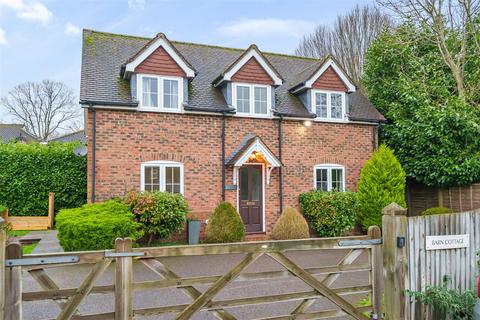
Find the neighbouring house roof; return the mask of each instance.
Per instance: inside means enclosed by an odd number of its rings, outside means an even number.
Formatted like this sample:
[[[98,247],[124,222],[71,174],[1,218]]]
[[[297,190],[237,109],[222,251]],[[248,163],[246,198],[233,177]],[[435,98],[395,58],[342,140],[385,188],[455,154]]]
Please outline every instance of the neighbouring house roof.
[[[225,159],[225,165],[235,165],[242,158],[248,158],[253,151],[260,152],[264,155],[266,159],[273,167],[277,167],[282,165],[280,161],[274,154],[263,142],[260,137],[252,133],[247,133],[241,142]]]
[[[82,104],[137,106],[139,102],[132,100],[129,81],[123,78],[120,74],[121,67],[144,48],[153,39],[85,30],[83,34],[83,42],[80,99]],[[245,50],[208,45],[171,41],[174,47],[196,72],[196,76],[189,81],[189,101],[188,110],[209,111],[231,111],[220,89],[212,85],[221,73],[226,70],[245,53]],[[283,80],[283,84],[275,88],[275,107],[273,111],[287,116],[304,117],[312,117],[299,98],[287,90],[300,82],[304,73],[311,68],[312,72],[317,70],[322,60],[317,59],[272,53],[262,53],[268,62]],[[358,90],[349,94],[349,114],[351,118],[363,118],[367,121],[377,122],[386,120],[368,100],[361,91]]]
[[[85,136],[85,132],[83,129],[70,133],[51,139],[50,141],[57,142],[72,142],[77,141],[83,144],[87,144],[87,137]]]
[[[22,141],[27,142],[34,141],[38,141],[34,136],[29,133],[24,129],[24,125],[20,124],[0,124],[0,134],[3,143],[7,143],[13,140],[14,141]]]

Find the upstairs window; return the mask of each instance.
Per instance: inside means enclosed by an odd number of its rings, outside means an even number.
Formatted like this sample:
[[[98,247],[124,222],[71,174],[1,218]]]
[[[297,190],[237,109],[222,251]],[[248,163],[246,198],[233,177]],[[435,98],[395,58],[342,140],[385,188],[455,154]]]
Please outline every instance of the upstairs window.
[[[146,75],[140,75],[141,81],[138,81],[139,86],[138,91],[140,94],[141,99],[139,103],[140,108],[156,111],[181,111],[181,102],[183,99],[182,92],[183,94],[183,79],[181,78]]]
[[[340,120],[344,120],[345,106],[345,93],[341,92],[331,92],[314,90],[313,93],[314,97],[313,102],[313,112],[317,115],[317,119]]]
[[[271,107],[271,87],[269,86],[262,85],[244,84],[234,83],[233,88],[234,97],[233,98],[234,107],[235,107],[237,111],[237,115],[248,116],[264,117],[268,117]]]
[[[340,165],[334,165],[326,164],[324,165],[318,165],[314,167],[314,187],[316,190],[327,191],[345,191],[345,178],[344,167]]]
[[[141,191],[164,191],[174,193],[179,193],[183,194],[184,187],[183,182],[183,164],[181,163],[169,161],[152,161],[141,164]]]

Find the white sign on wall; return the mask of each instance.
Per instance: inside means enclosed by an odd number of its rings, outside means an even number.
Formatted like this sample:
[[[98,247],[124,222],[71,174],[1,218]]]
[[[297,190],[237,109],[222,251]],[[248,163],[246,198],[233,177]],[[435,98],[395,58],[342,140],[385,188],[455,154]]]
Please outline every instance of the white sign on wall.
[[[431,236],[426,236],[426,250],[452,249],[459,248],[465,248],[469,247],[469,234],[463,234],[459,235],[453,235]]]

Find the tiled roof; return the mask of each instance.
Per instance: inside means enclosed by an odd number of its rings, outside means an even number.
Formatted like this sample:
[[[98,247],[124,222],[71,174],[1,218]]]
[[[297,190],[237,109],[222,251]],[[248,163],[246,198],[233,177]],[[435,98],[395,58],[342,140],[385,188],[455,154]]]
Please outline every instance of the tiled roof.
[[[70,133],[51,139],[50,141],[59,142],[70,142],[77,141],[83,144],[87,144],[87,139],[85,135],[85,131],[83,129],[78,131]]]
[[[13,140],[16,141],[23,141],[27,142],[32,141],[36,141],[38,140],[24,129],[24,125],[20,124],[0,124],[0,135],[2,139],[3,143],[7,143]]]
[[[134,106],[138,104],[131,99],[129,82],[120,77],[121,66],[140,51],[151,39],[138,37],[84,30],[83,37],[82,63],[80,97],[82,103],[129,105]],[[190,81],[189,92],[189,109],[210,110],[227,110],[228,106],[219,88],[215,88],[212,83],[218,76],[240,57],[245,50],[198,44],[170,41],[175,47],[197,72],[196,76]],[[284,80],[284,84],[275,89],[276,106],[274,111],[298,117],[307,117],[311,116],[298,97],[288,91],[302,76],[308,70],[316,69],[321,60],[266,52],[262,53]],[[383,117],[360,91],[351,94],[349,110],[352,118],[362,118],[369,121],[384,121]]]

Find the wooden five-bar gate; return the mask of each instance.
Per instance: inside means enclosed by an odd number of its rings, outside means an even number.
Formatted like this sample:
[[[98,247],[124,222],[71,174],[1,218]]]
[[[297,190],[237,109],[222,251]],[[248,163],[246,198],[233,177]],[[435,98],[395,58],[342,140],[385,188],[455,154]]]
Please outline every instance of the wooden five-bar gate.
[[[209,312],[218,319],[237,319],[228,308],[292,301],[298,301],[298,305],[288,314],[263,318],[275,320],[290,319],[320,319],[346,315],[354,319],[381,318],[382,272],[381,236],[378,227],[371,227],[367,236],[277,241],[271,241],[146,248],[132,248],[131,239],[116,239],[115,250],[59,253],[21,256],[21,247],[17,243],[10,244],[0,254],[0,274],[0,319],[11,320],[22,319],[22,304],[27,301],[51,300],[61,309],[54,319],[130,319],[143,316],[167,314],[175,314],[176,319],[187,319],[200,310]],[[234,282],[264,279],[270,281],[283,277],[295,277],[308,286],[309,290],[305,291],[259,296],[248,296],[219,300],[215,299],[221,291]],[[188,277],[182,277],[161,261],[169,257],[217,256],[224,255],[226,260],[231,255],[242,255],[241,259],[229,270],[222,274]],[[136,291],[170,288],[181,290],[190,298],[191,302],[142,308],[133,307],[132,296]],[[302,267],[299,262],[295,262],[290,251],[334,250],[346,253],[342,259],[330,265],[314,267]],[[78,265],[92,265],[91,269],[79,286],[61,287],[48,275],[48,268],[72,268],[72,273]],[[78,313],[78,308],[89,294],[113,294],[114,299],[113,311],[86,315]],[[366,285],[340,287],[332,285],[342,274],[358,271],[368,273]],[[246,271],[260,257],[266,255],[279,263],[284,269],[272,271]],[[156,280],[144,281],[133,281],[133,271],[134,267],[145,267],[160,277]],[[22,287],[22,272],[27,273],[37,282],[42,290],[23,292]],[[314,312],[307,310],[320,298],[329,300],[336,307]],[[348,301],[347,296],[359,294],[370,295],[371,304],[362,306]],[[113,273],[113,283],[99,285],[98,281],[106,271]],[[2,231],[0,235],[0,245],[5,248],[6,234]],[[361,256],[368,257],[359,263],[354,263]],[[201,292],[197,286],[209,286]]]

